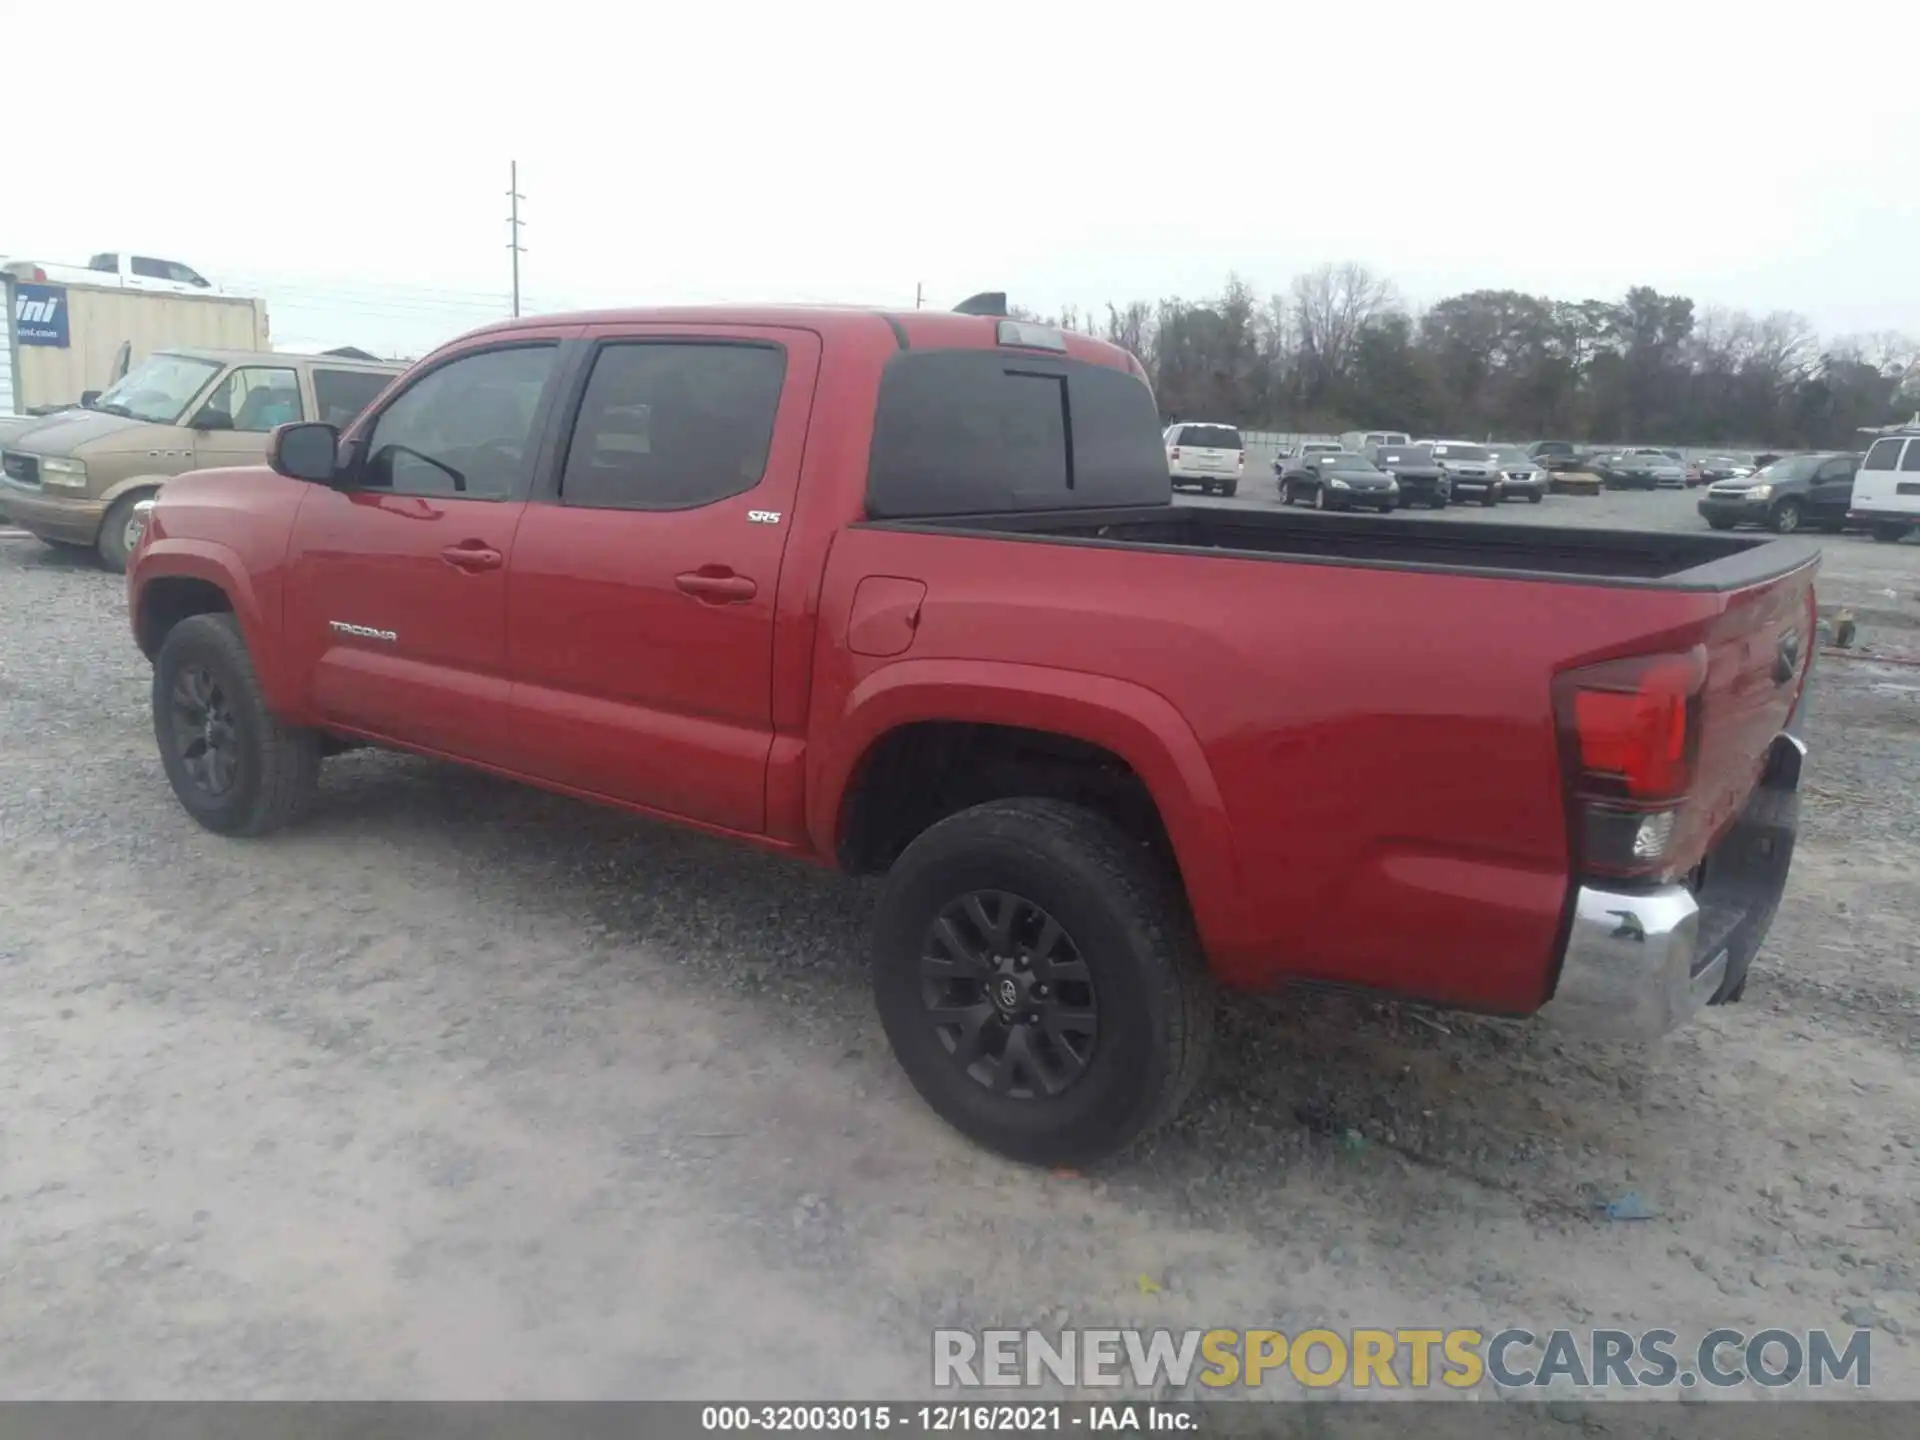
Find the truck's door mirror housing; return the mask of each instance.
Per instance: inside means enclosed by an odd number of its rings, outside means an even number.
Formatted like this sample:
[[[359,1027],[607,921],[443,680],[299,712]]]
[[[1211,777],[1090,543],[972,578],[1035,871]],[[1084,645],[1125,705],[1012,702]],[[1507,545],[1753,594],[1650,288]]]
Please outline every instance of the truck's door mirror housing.
[[[79,402],[82,408],[91,409],[95,406],[102,392],[97,389],[82,391]]]
[[[234,429],[233,417],[226,411],[209,406],[203,408],[190,423],[190,428],[196,431],[230,431]]]
[[[320,421],[282,424],[272,432],[268,442],[267,463],[272,470],[286,477],[331,486],[339,474],[337,459],[338,433],[334,426]]]

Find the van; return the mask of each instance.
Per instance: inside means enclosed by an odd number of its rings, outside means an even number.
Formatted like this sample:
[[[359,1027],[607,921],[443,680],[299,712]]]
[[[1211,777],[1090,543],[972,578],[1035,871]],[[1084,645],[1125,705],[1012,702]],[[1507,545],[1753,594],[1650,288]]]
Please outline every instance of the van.
[[[1371,431],[1344,432],[1339,438],[1341,448],[1347,451],[1370,456],[1377,447],[1408,447],[1411,443],[1411,437],[1405,432]]]
[[[136,507],[172,476],[191,470],[264,463],[270,433],[279,424],[313,419],[344,428],[405,368],[399,363],[273,352],[176,348],[156,351],[87,405],[42,417],[8,435],[0,452],[0,517],[53,545],[94,549],[108,569],[122,571],[143,522]]]
[[[1854,478],[1848,521],[1866,526],[1877,541],[1896,543],[1920,526],[1920,413],[1910,423],[1881,431],[1867,451]]]

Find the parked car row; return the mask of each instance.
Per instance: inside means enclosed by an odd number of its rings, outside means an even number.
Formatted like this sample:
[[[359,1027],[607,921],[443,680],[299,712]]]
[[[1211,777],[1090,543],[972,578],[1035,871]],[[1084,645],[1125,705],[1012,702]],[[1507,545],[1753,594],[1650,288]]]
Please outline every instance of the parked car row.
[[[1712,482],[1698,504],[1699,513],[1713,529],[1726,530],[1742,525],[1757,525],[1781,534],[1792,534],[1806,525],[1837,534],[1850,524],[1866,528],[1875,539],[1893,544],[1920,527],[1920,425],[1908,432],[1884,435],[1865,452],[1821,452],[1780,457],[1748,474]]]
[[[1538,504],[1547,494],[1547,476],[1518,445],[1484,445],[1448,440],[1424,440],[1417,443],[1378,445],[1361,454],[1333,442],[1305,442],[1274,461],[1281,504],[1308,503],[1319,509],[1374,509],[1385,513],[1396,508],[1418,506],[1442,509],[1457,499],[1493,506],[1514,497]]]

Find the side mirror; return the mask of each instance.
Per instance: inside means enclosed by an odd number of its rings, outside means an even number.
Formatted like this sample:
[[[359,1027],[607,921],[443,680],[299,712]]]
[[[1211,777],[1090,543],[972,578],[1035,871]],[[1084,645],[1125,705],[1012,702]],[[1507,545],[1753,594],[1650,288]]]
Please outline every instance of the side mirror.
[[[233,417],[225,411],[209,407],[199,412],[190,424],[190,428],[196,431],[230,431],[234,429]]]
[[[82,408],[90,409],[94,408],[102,392],[97,389],[82,391],[79,402]]]
[[[338,433],[333,425],[320,422],[302,422],[281,425],[272,432],[267,447],[267,464],[273,471],[289,478],[320,484],[332,484],[339,473],[337,461]]]

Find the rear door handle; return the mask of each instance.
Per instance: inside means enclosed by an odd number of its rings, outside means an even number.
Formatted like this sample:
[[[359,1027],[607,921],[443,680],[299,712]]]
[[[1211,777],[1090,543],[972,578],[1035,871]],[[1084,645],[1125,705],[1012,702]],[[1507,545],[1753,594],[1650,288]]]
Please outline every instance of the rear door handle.
[[[714,604],[737,603],[752,599],[757,593],[757,586],[752,579],[739,575],[724,567],[708,566],[698,571],[679,574],[674,582],[679,590],[706,603]]]
[[[500,568],[504,558],[501,552],[478,542],[465,542],[461,544],[445,547],[441,552],[443,560],[457,568],[475,572]]]

